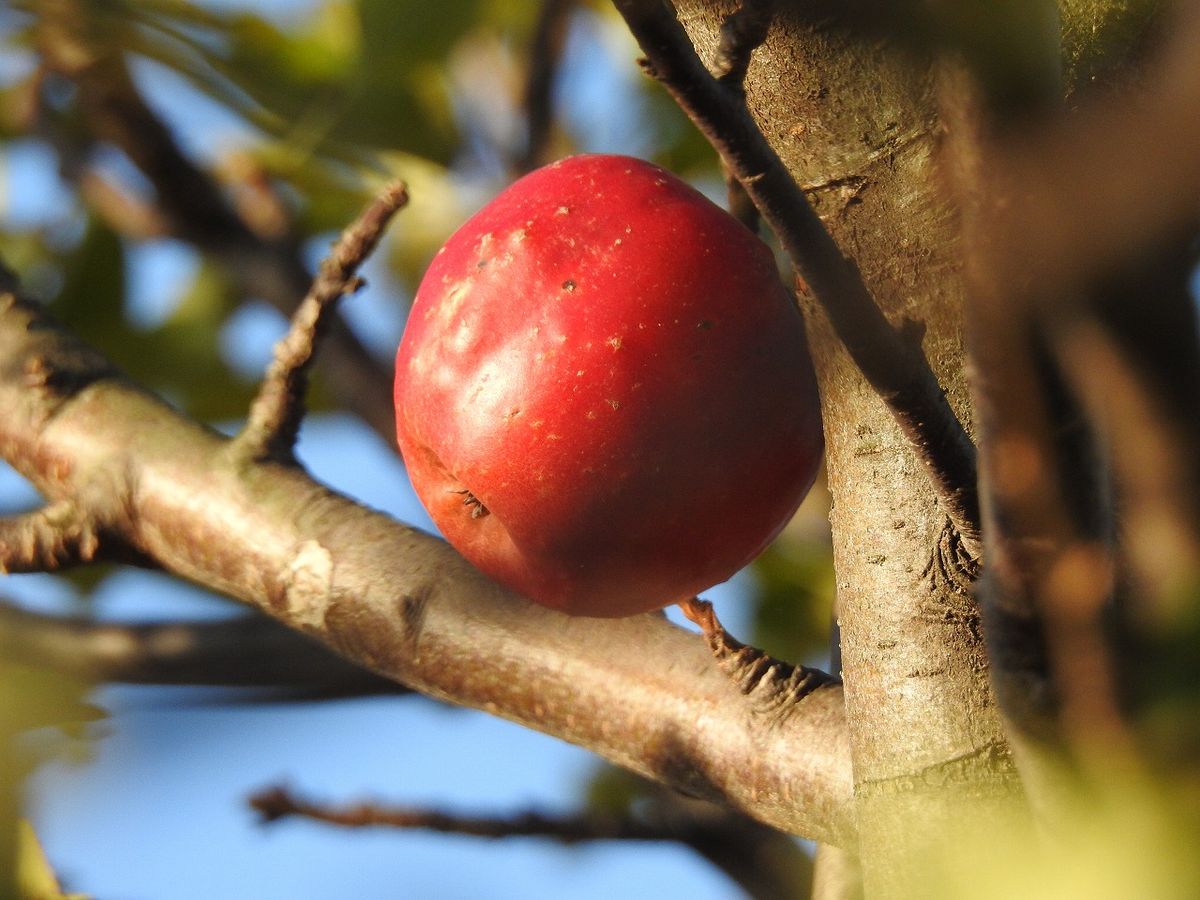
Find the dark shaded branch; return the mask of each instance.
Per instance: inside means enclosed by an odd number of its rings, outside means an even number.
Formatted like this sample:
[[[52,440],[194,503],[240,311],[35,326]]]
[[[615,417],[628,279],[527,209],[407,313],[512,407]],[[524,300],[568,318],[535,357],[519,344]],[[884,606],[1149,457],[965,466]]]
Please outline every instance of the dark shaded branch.
[[[113,624],[37,613],[0,602],[0,659],[48,669],[90,682],[118,682],[138,684],[284,688],[314,694],[343,696],[353,694],[402,692],[401,686],[361,668],[330,652],[317,642],[264,617],[248,616],[226,621]]]
[[[1122,701],[1129,692],[1118,672],[1130,649],[1112,642],[1111,598],[1122,612],[1153,598],[1160,586],[1188,582],[1196,573],[1198,489],[1196,391],[1200,375],[1194,303],[1184,285],[1195,254],[1200,186],[1200,127],[1191,111],[1200,108],[1200,11],[1193,4],[1176,6],[1160,55],[1138,71],[1137,87],[1110,91],[1074,113],[1050,117],[1038,127],[1004,131],[961,84],[946,93],[954,175],[963,198],[971,291],[970,350],[975,369],[988,513],[988,584],[983,596],[993,668],[1007,715],[1029,733],[1064,740],[1091,767],[1133,762],[1138,755]],[[1104,443],[1123,495],[1119,520],[1128,523],[1122,547],[1112,547],[1119,517],[1107,503],[1109,462],[1095,448]],[[1149,557],[1139,554],[1134,522],[1166,524]],[[1152,638],[1135,670],[1171,655]],[[1120,577],[1121,562],[1133,562],[1139,578]]]
[[[263,298],[290,317],[312,280],[302,261],[295,239],[260,235],[230,204],[215,181],[181,151],[169,129],[149,108],[134,85],[119,49],[102,43],[91,28],[93,11],[76,0],[40,4],[39,47],[48,66],[78,85],[78,105],[91,137],[119,148],[146,177],[154,188],[157,206],[170,232],[216,258],[234,275],[245,295]],[[340,399],[390,444],[394,439],[390,370],[374,359],[340,319],[331,329],[322,367]]]
[[[301,798],[281,785],[252,795],[248,802],[260,815],[264,823],[272,823],[288,817],[301,817],[349,828],[386,826],[391,828],[428,830],[442,833],[487,838],[540,837],[568,845],[599,840],[652,841],[681,841],[680,834],[659,824],[653,824],[628,816],[608,816],[591,813],[573,816],[549,816],[532,811],[506,818],[457,815],[426,808],[386,806],[368,802],[345,806],[332,806]]]
[[[807,882],[811,867],[805,854],[788,838],[742,816],[679,797],[658,796],[644,812],[608,814],[597,812],[552,816],[530,811],[507,817],[464,816],[427,808],[384,806],[368,802],[344,806],[331,806],[303,798],[280,785],[252,795],[248,801],[266,824],[290,817],[300,817],[346,828],[381,827],[423,830],[489,839],[529,837],[551,840],[567,846],[596,841],[672,842],[691,848],[727,874],[753,898],[773,900],[784,897],[800,900],[807,896]]]
[[[316,353],[316,345],[327,329],[338,300],[347,293],[357,290],[363,282],[355,274],[376,246],[391,218],[408,200],[406,188],[402,183],[393,183],[384,190],[343,233],[321,265],[317,276],[293,318],[289,332],[276,345],[273,359],[260,390],[253,403],[245,426],[234,442],[234,448],[256,459],[272,458],[284,462],[294,462],[293,451],[305,410],[304,397],[307,386],[307,375]]]
[[[1056,353],[1088,413],[1104,434],[1115,474],[1121,484],[1123,545],[1137,590],[1157,599],[1181,589],[1200,568],[1200,535],[1197,531],[1198,486],[1194,472],[1197,447],[1188,434],[1196,422],[1176,415],[1160,392],[1153,391],[1118,348],[1116,340],[1098,324],[1074,326],[1060,341]]]
[[[755,234],[759,234],[760,218],[758,210],[737,177],[722,160],[722,175],[726,185],[726,197],[728,211],[745,226]]]
[[[798,275],[800,291],[814,295],[860,370],[891,411],[930,476],[938,498],[974,557],[979,555],[980,544],[975,449],[954,414],[919,347],[887,321],[852,262],[844,257],[803,193],[753,121],[739,90],[732,90],[713,77],[698,58],[684,29],[660,0],[614,0],[648,59],[647,70],[667,88],[736,175],[778,237]]]
[[[528,55],[529,62],[523,98],[523,106],[526,118],[526,143],[516,163],[518,173],[525,173],[549,162],[549,150],[554,120],[554,88],[571,14],[577,4],[577,0],[542,0],[531,46]]]
[[[297,467],[233,458],[227,438],[196,424],[118,376],[95,376],[80,391],[67,379],[60,391],[30,392],[21,373],[34,354],[52,368],[90,355],[32,304],[12,299],[0,315],[0,453],[50,500],[116,499],[124,513],[111,526],[166,570],[241,600],[318,640],[362,666],[439,699],[484,710],[590,749],[607,759],[688,793],[737,808],[774,827],[837,844],[853,843],[851,770],[841,685],[818,686],[778,721],[750,715],[749,702],[717,668],[696,636],[654,615],[618,620],[576,619],[533,604],[486,579],[443,542],[345,499],[311,480]]]

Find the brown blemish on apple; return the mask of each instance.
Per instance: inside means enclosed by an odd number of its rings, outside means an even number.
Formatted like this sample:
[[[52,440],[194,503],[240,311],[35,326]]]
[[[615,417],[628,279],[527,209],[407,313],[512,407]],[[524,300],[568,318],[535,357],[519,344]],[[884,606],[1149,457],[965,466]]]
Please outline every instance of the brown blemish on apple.
[[[569,292],[574,292],[577,285],[575,281],[571,279],[568,279],[562,282],[562,290]]]

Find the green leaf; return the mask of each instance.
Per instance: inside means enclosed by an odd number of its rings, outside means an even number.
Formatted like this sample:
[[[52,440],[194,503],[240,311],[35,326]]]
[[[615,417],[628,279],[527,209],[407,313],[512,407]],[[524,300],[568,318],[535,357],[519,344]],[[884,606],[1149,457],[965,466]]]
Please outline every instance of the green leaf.
[[[751,642],[773,656],[796,663],[828,652],[835,588],[835,581],[831,547],[826,533],[806,533],[804,529],[792,528],[783,532],[752,565],[753,585],[752,601],[756,606]]]

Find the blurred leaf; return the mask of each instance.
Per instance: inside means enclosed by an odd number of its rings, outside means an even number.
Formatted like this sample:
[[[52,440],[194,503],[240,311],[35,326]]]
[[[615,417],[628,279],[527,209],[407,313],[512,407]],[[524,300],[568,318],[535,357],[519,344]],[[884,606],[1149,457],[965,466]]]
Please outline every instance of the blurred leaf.
[[[409,186],[410,202],[391,230],[388,248],[390,261],[407,282],[415,288],[433,256],[442,245],[474,212],[477,206],[456,183],[451,173],[439,165],[410,156],[388,155],[383,160],[395,177],[403,178]],[[480,203],[487,198],[479,197]]]
[[[383,0],[332,0],[320,5],[308,20],[286,31],[260,17],[245,13],[195,15],[189,4],[159,0],[149,4],[128,4],[129,17],[146,27],[129,33],[126,46],[179,72],[204,91],[268,132],[339,156],[366,148],[401,150],[447,162],[457,143],[449,95],[442,71],[442,60],[459,35],[477,19],[481,0],[445,0],[437,4]]]
[[[585,789],[585,804],[590,811],[607,815],[619,816],[628,814],[638,802],[646,798],[649,785],[645,779],[626,770],[608,765],[601,765],[596,768]]]
[[[122,315],[126,291],[124,245],[119,236],[99,220],[93,217],[88,220],[82,239],[63,258],[64,284],[51,304],[51,310],[58,317],[72,326],[85,340],[104,348],[117,345],[127,329]]]
[[[64,677],[56,673],[15,664],[0,662],[0,735],[11,735],[31,729],[55,726],[76,725],[105,718],[106,712],[83,699],[92,686],[88,683]]]
[[[174,312],[159,328],[134,338],[129,345],[138,351],[135,357],[122,360],[122,365],[136,381],[149,385],[201,421],[217,421],[244,417],[256,386],[232,372],[221,356],[218,339],[221,328],[240,300],[229,281],[218,267],[206,262],[201,264],[192,283]]]
[[[755,624],[751,642],[773,656],[796,663],[828,652],[835,583],[831,548],[826,541],[805,536],[787,529],[753,564],[754,585],[752,599],[756,604]]]
[[[92,218],[79,245],[63,259],[64,284],[52,304],[52,310],[83,338],[98,347],[133,379],[165,397],[199,419],[213,421],[243,417],[253,393],[253,387],[230,370],[220,355],[218,340],[220,329],[240,299],[218,267],[203,262],[174,311],[162,325],[146,332],[132,327],[123,314],[126,288],[123,241],[105,225]]]
[[[26,820],[21,820],[18,825],[17,848],[17,887],[21,900],[87,900],[87,895],[64,893],[39,841],[32,825]]]

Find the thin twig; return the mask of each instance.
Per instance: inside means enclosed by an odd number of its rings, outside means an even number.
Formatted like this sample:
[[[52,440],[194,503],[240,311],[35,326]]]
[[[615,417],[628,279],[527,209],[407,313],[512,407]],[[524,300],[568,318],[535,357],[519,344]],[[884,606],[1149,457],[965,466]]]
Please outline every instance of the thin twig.
[[[761,219],[758,210],[754,203],[737,177],[722,159],[721,166],[722,173],[726,186],[727,211],[753,232],[758,235]]]
[[[335,807],[303,798],[283,786],[271,787],[248,798],[265,825],[290,817],[299,817],[347,828],[383,827],[423,830],[488,839],[539,838],[570,846],[585,842],[612,840],[679,843],[697,852],[742,887],[751,898],[769,900],[781,897],[805,898],[811,878],[811,862],[789,837],[741,815],[649,785],[649,795],[636,811],[609,813],[589,811],[571,815],[550,816],[531,811],[504,817],[465,816],[427,808],[385,806],[369,802]]]
[[[322,265],[312,286],[293,317],[290,330],[276,345],[274,357],[260,390],[251,407],[246,425],[232,444],[235,449],[257,459],[272,459],[289,462],[294,461],[293,450],[305,411],[304,402],[308,371],[314,359],[317,344],[327,327],[338,300],[347,293],[357,290],[363,283],[355,273],[376,246],[391,218],[408,200],[406,187],[399,181],[387,187],[343,233]]]
[[[403,687],[344,660],[313,640],[262,616],[242,616],[232,620],[119,624],[45,614],[0,602],[0,659],[48,669],[89,682],[115,682],[139,684],[274,688],[303,692],[305,698],[403,692]]]
[[[528,56],[529,64],[523,99],[526,122],[526,143],[516,163],[516,170],[521,173],[528,172],[549,161],[547,157],[554,118],[553,93],[571,13],[578,0],[542,0],[541,7]]]
[[[659,0],[613,0],[647,57],[646,69],[665,86],[737,176],[782,245],[798,275],[800,289],[815,296],[855,363],[888,407],[926,469],[941,504],[974,558],[981,555],[975,448],[948,403],[920,348],[892,325],[882,313],[853,263],[845,258],[798,185],[751,118],[740,89],[732,89],[712,76],[701,62],[682,26]]]
[[[653,825],[625,816],[606,816],[595,814],[571,816],[548,816],[532,811],[509,817],[463,816],[425,808],[388,806],[367,802],[344,806],[325,805],[299,797],[285,787],[276,786],[249,797],[249,804],[258,811],[264,823],[272,823],[288,817],[301,817],[349,828],[357,828],[381,826],[404,829],[416,829],[486,838],[541,837],[569,845],[585,841],[616,840],[670,841],[680,838],[659,825]]]

